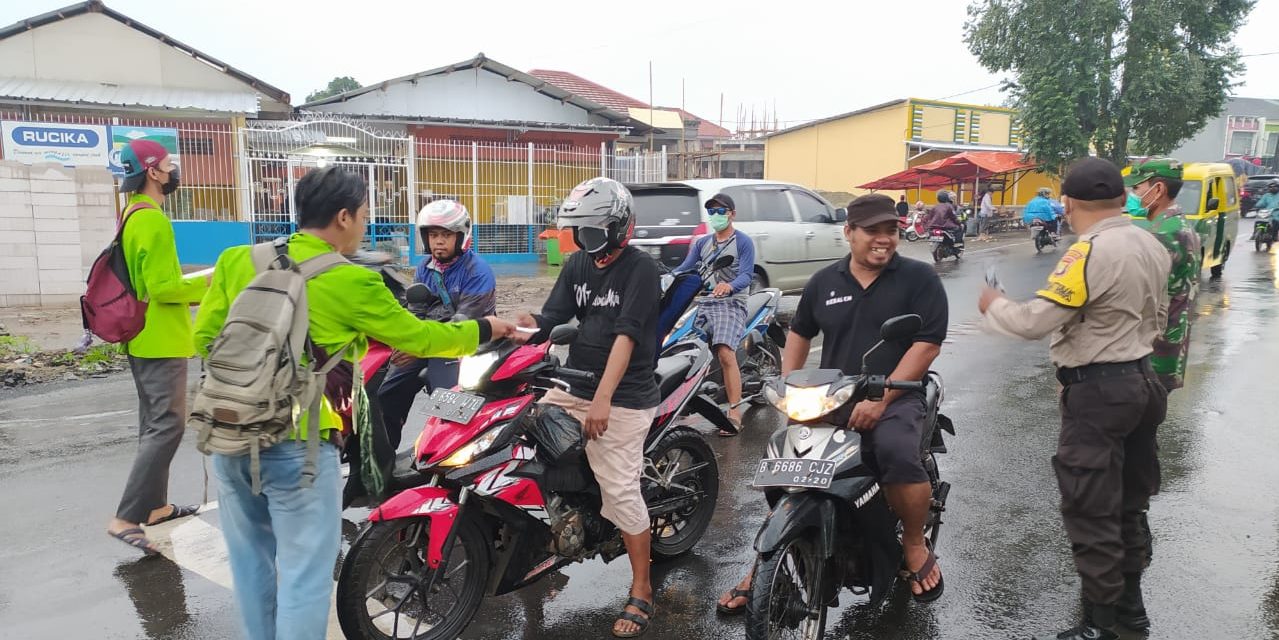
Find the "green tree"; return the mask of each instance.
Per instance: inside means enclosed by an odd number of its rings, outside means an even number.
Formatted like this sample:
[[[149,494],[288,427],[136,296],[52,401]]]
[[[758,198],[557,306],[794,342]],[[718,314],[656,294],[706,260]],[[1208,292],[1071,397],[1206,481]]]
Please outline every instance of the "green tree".
[[[361,88],[362,85],[352,77],[348,76],[336,77],[329,82],[326,88],[313,92],[307,96],[306,101],[308,103],[357,89]]]
[[[1058,174],[1068,161],[1087,155],[1091,147],[1098,155],[1124,166],[1128,155],[1166,154],[1222,112],[1227,96],[1243,66],[1231,40],[1255,4],[1255,0],[975,0],[969,5],[964,40],[983,66],[992,71],[1012,74],[1005,86],[1018,109],[1026,148]]]

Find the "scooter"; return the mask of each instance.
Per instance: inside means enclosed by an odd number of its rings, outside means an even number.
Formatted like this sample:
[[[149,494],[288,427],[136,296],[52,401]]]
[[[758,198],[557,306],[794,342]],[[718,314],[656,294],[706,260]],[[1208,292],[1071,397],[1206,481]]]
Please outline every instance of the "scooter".
[[[940,263],[943,259],[954,256],[957,261],[961,259],[964,247],[963,228],[952,230],[934,228],[930,230],[929,241],[933,244],[932,253],[935,262]]]
[[[1030,230],[1037,254],[1041,253],[1043,249],[1049,246],[1057,247],[1057,237],[1049,231],[1048,227],[1043,220],[1036,219],[1031,222]]]
[[[741,379],[743,397],[758,397],[766,381],[776,377],[781,370],[781,350],[785,344],[786,334],[776,318],[782,292],[775,288],[765,288],[752,293],[746,301],[747,308],[745,330],[736,352]],[[710,336],[697,322],[699,307],[709,296],[700,295],[665,337],[661,347],[663,353],[690,339],[696,339],[709,344]],[[719,387],[712,396],[715,401],[722,403],[727,401],[723,388],[722,370],[717,357],[708,376],[708,380]]]
[[[923,381],[897,381],[867,374],[864,355],[862,374],[846,377],[840,370],[812,369],[796,371],[764,389],[769,402],[787,415],[789,422],[770,437],[766,455],[756,469],[752,486],[763,490],[771,510],[755,539],[756,567],[746,611],[746,638],[752,640],[792,637],[815,640],[823,637],[828,607],[837,605],[843,587],[858,595],[868,595],[872,606],[883,602],[902,568],[901,527],[874,475],[863,459],[860,435],[846,426],[853,407],[864,399],[879,400],[888,388],[924,393],[928,413],[920,453],[932,490],[931,504],[923,535],[931,548],[936,549],[950,485],[940,479],[935,455],[947,452],[940,432],[955,433],[951,420],[937,412],[943,400],[943,383],[938,373],[930,372]],[[881,328],[882,341],[865,354],[869,355],[885,341],[909,339],[923,324],[918,314],[889,319]]]
[[[1258,253],[1263,251],[1268,253],[1276,240],[1277,230],[1272,222],[1271,214],[1271,210],[1259,210],[1257,213],[1258,219],[1254,223],[1254,227],[1251,239],[1255,244],[1255,249]]]
[[[535,401],[547,390],[593,381],[596,375],[563,367],[549,347],[572,343],[578,329],[565,325],[552,330],[549,343],[519,346],[504,340],[461,360],[458,388],[433,390],[425,409],[430,418],[414,446],[413,468],[423,479],[422,486],[405,490],[375,508],[347,554],[337,582],[337,614],[346,638],[361,640],[404,638],[439,640],[456,638],[472,621],[485,595],[500,595],[527,586],[568,564],[600,556],[607,562],[625,553],[619,531],[600,514],[600,491],[585,459],[580,424],[560,408],[540,405]],[[682,416],[697,412],[719,428],[733,428],[716,404],[699,393],[713,359],[706,344],[693,339],[666,353],[656,365],[661,400],[644,444],[643,494],[653,524],[652,554],[657,559],[673,558],[689,551],[705,534],[717,501],[719,476],[715,455],[699,432],[679,423]]]
[[[905,227],[902,236],[909,242],[914,242],[919,240],[927,234],[924,223],[926,215],[922,212],[916,210],[912,210],[906,219]]]

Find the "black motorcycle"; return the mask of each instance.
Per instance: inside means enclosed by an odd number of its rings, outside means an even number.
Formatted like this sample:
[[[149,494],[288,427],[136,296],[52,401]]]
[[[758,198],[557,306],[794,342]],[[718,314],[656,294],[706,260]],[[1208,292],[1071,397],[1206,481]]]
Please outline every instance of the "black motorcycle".
[[[943,259],[954,256],[958,262],[961,258],[965,247],[963,227],[953,230],[934,228],[929,231],[929,240],[932,245],[932,256],[936,263],[940,263]]]
[[[813,369],[796,371],[764,390],[768,401],[788,416],[790,422],[770,437],[767,453],[757,468],[753,484],[764,491],[771,510],[755,539],[756,567],[746,611],[746,637],[750,640],[790,637],[817,640],[823,637],[828,607],[836,605],[841,588],[869,597],[872,606],[884,601],[902,568],[901,523],[889,506],[874,473],[863,461],[859,434],[845,427],[853,406],[865,399],[880,399],[888,388],[924,392],[927,406],[926,423],[920,454],[932,486],[932,503],[924,534],[931,548],[935,550],[950,485],[940,480],[935,454],[947,452],[940,431],[955,434],[950,420],[937,412],[944,394],[940,375],[930,372],[924,381],[895,381],[867,374],[864,355],[862,374],[847,377],[837,370]],[[892,318],[881,327],[882,341],[909,339],[923,324],[917,314]]]
[[[1255,250],[1258,252],[1269,252],[1273,244],[1276,240],[1277,231],[1271,223],[1269,210],[1261,210],[1258,214],[1260,219],[1254,222],[1254,227],[1251,239],[1255,244]]]

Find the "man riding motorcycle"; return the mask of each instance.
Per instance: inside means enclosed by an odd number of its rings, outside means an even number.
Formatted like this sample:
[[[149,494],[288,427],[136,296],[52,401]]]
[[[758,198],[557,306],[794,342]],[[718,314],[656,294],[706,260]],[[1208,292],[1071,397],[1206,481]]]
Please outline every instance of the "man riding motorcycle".
[[[1050,198],[1051,190],[1046,187],[1038,189],[1037,195],[1026,204],[1023,214],[1023,223],[1027,226],[1031,226],[1036,220],[1041,221],[1051,234],[1055,235],[1058,233],[1057,212]]]
[[[1269,215],[1268,222],[1271,229],[1275,229],[1277,224],[1279,224],[1279,179],[1274,180],[1270,180],[1267,184],[1266,192],[1259,198],[1254,208],[1259,211],[1267,211]]]
[[[444,199],[425,204],[418,215],[416,225],[423,245],[430,254],[418,265],[415,281],[424,284],[434,298],[424,305],[411,305],[409,310],[421,317],[446,323],[457,314],[471,319],[495,315],[495,277],[491,268],[473,249],[472,221],[466,208],[456,201]],[[430,358],[424,359],[398,352],[391,356],[392,367],[378,391],[378,397],[391,446],[398,449],[403,427],[414,400],[426,383],[419,377],[425,369],[431,388],[450,388],[457,384],[458,368],[457,359]]]

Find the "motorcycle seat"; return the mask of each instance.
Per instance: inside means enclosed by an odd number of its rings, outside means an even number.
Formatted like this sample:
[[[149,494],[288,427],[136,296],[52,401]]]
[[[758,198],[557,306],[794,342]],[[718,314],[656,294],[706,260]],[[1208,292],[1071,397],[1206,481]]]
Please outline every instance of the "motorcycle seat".
[[[660,396],[664,399],[670,397],[673,393],[686,378],[693,363],[692,357],[680,354],[660,358],[655,368],[655,374],[658,380]]]
[[[774,289],[763,289],[749,296],[746,303],[746,321],[749,323],[758,313],[761,309],[770,304],[774,296]]]

